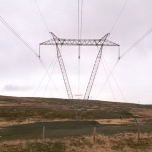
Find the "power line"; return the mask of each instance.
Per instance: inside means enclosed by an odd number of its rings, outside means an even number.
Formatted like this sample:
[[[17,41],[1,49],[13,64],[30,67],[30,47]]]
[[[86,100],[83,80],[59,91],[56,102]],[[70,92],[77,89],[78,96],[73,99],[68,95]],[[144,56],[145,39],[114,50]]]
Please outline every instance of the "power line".
[[[53,81],[50,74],[49,75],[48,70],[45,65],[43,61],[40,59],[40,61],[42,65],[46,72],[47,75],[48,73],[48,75],[51,79],[52,83],[54,86],[60,97],[61,97],[61,95],[58,90]]]
[[[79,0],[78,1],[78,40],[79,38],[79,30],[80,32],[79,27]]]
[[[0,15],[0,19],[3,24],[17,37],[21,42],[22,40],[22,44],[23,42],[25,46],[26,45],[27,48],[31,51],[38,57],[40,56],[26,43],[17,33],[12,27],[11,29],[11,27]]]
[[[114,23],[114,24],[110,32],[111,34],[113,30],[121,15],[126,5],[128,0],[126,0],[124,5],[123,6],[123,7],[120,12],[115,22]]]
[[[80,0],[78,0],[78,39],[81,39],[82,31],[82,24],[83,22],[82,23],[83,15],[83,0],[81,0],[81,8],[80,5]],[[81,9],[81,10],[80,11],[80,9]],[[80,13],[81,13],[81,14],[80,15]]]
[[[49,77],[49,80],[45,89],[43,96],[43,98],[48,87],[48,85],[51,79],[51,77]],[[52,75],[57,61],[57,59],[56,57],[55,63],[52,70],[50,75]]]
[[[46,72],[38,86],[33,96],[35,96],[35,95],[37,92],[40,86],[48,72],[56,57],[56,54],[55,56],[49,67]]]
[[[106,80],[103,86],[100,90],[96,97],[97,98],[103,89],[106,84],[109,80],[110,77],[112,76],[121,94],[124,99],[124,100],[127,104],[127,101],[121,89],[120,88],[120,87],[117,82],[113,75],[113,73],[116,67],[119,62],[119,59],[117,60],[112,69],[111,71],[104,58],[105,57],[102,57],[106,65],[109,70],[109,75],[108,75]]]
[[[80,5],[80,1],[78,0],[78,39],[82,40],[81,39],[82,33],[82,21],[83,7],[83,0],[81,2],[81,16],[80,15],[80,7],[79,9]],[[81,52],[80,51],[80,44],[78,47],[78,95],[80,91],[80,69],[81,71],[80,66],[81,66],[80,61]],[[80,16],[81,18],[81,19],[80,21]]]
[[[111,76],[111,75],[115,69],[119,61],[120,60],[117,60],[113,67],[111,71],[107,77],[107,78],[102,87],[96,96],[95,99],[97,98],[105,86],[108,80]]]
[[[139,43],[144,39],[152,32],[152,28],[149,30],[137,41],[126,51],[120,56],[120,58],[124,57],[127,53],[133,49],[137,44],[138,46],[138,42]]]
[[[115,78],[110,70],[110,69],[103,56],[103,59],[105,63],[108,68],[110,73],[114,80],[120,92],[126,103],[127,103],[127,101],[124,95],[117,82]]]
[[[106,71],[103,61],[102,62],[106,76],[111,90],[113,97],[114,101],[116,101],[115,98],[111,85]]]
[[[42,17],[42,19],[47,29],[48,33],[49,33],[49,29],[45,21],[43,16],[37,3],[36,0],[34,0],[35,3],[37,7],[41,17]]]
[[[43,67],[47,72],[48,73],[47,69],[43,61],[42,60],[41,58],[40,60],[40,56],[35,52],[37,51],[35,51],[23,40],[11,26],[0,16],[0,19],[3,24],[15,35],[18,39],[22,41],[22,42],[30,51],[36,55],[36,57],[39,57],[40,61],[40,62]],[[51,78],[51,80],[52,82],[57,91],[58,91],[54,83],[53,82]],[[58,92],[59,94],[60,96],[60,93]]]
[[[126,55],[128,53],[137,45],[144,39],[152,32],[152,28],[150,29],[137,41],[125,52],[121,55],[115,64],[111,71],[110,70],[109,68],[110,73],[108,77],[109,78],[111,75],[115,81],[116,84],[124,99],[126,103],[127,103],[127,102],[124,95],[123,94],[120,88],[113,75],[112,74],[114,70],[115,69],[117,64],[118,64],[119,60],[120,59]],[[97,99],[97,97],[101,92],[108,80],[108,79],[107,79],[104,84],[102,88],[99,92],[96,97]]]
[[[116,62],[111,71],[109,69],[110,73],[108,77],[109,79],[110,76],[114,76],[112,74],[114,70],[115,69],[117,64],[118,64],[120,58],[121,59],[122,58],[128,53],[137,45],[139,44],[137,43],[139,43],[144,39],[152,32],[152,28],[150,29],[136,42],[124,53],[122,54]],[[112,78],[114,79],[116,84],[122,95],[125,101],[126,102],[127,102],[124,95],[123,94],[119,86],[114,77]],[[100,90],[98,94],[96,95],[96,99],[97,98],[99,94],[100,94],[108,80],[107,78],[103,86]]]
[[[80,38],[81,40],[82,32],[82,27],[83,21],[82,23],[83,15],[83,0],[81,2],[81,17],[80,30]]]

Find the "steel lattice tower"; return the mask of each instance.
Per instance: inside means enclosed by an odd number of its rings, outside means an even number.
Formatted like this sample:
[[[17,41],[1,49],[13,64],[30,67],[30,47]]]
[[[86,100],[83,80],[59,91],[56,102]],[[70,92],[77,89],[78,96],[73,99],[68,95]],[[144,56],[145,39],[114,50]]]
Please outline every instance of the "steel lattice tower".
[[[119,45],[115,43],[108,40],[107,39],[108,35],[109,37],[109,33],[105,35],[105,36],[100,39],[63,39],[59,38],[51,32],[53,39],[51,39],[47,41],[41,43],[38,45],[54,45],[56,46],[57,54],[58,59],[59,63],[63,78],[66,89],[69,99],[73,99],[73,95],[72,92],[68,78],[67,73],[65,68],[63,59],[60,51],[59,46],[67,45],[68,46],[95,46],[100,47],[99,51],[96,58],[93,68],[89,81],[87,87],[84,97],[84,99],[89,99],[89,98],[91,91],[95,78],[100,62],[102,54],[103,46],[119,46]]]

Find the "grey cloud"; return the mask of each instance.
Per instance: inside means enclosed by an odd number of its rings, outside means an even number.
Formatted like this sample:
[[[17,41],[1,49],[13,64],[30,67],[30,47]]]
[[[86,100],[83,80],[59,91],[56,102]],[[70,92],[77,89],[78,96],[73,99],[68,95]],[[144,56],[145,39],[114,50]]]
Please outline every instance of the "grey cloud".
[[[32,89],[34,87],[28,86],[24,86],[10,85],[5,85],[3,89],[5,91],[27,91]]]

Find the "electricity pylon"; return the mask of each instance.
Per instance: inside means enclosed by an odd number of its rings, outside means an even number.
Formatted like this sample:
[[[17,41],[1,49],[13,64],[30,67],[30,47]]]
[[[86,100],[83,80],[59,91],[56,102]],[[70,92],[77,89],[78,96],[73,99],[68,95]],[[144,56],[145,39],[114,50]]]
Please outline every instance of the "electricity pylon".
[[[68,78],[67,73],[65,68],[63,59],[60,51],[59,46],[67,45],[68,46],[95,46],[100,47],[99,51],[96,58],[93,68],[89,81],[87,87],[84,97],[84,99],[89,99],[89,98],[91,91],[95,78],[99,65],[101,58],[102,54],[103,46],[119,46],[119,45],[115,43],[108,40],[107,39],[108,35],[109,37],[109,33],[105,35],[105,36],[100,39],[63,39],[59,38],[51,32],[53,39],[51,39],[47,41],[41,43],[38,45],[54,45],[56,46],[57,54],[58,59],[59,63],[63,78],[67,93],[69,99],[73,99],[73,95],[72,92]]]

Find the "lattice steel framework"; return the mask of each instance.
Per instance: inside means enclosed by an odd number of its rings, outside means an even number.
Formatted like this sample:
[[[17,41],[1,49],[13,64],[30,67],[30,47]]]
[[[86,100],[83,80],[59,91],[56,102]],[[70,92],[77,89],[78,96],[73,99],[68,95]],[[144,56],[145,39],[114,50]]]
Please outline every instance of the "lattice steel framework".
[[[108,40],[105,40],[103,39],[104,37],[100,39],[62,39],[57,37],[52,33],[50,33],[54,36],[52,37],[55,37],[55,41],[54,39],[51,39],[47,41],[40,43],[40,45],[59,45],[63,46],[61,45],[76,46],[80,46],[78,45],[83,46],[103,46],[101,45],[106,46],[119,46],[119,45]]]
[[[84,99],[89,99],[89,97],[94,81],[99,65],[101,58],[103,46],[119,46],[119,45],[108,40],[107,39],[108,35],[109,37],[109,33],[105,35],[105,36],[100,39],[63,39],[59,38],[56,36],[51,32],[53,39],[51,39],[47,41],[40,43],[40,45],[54,45],[56,46],[57,54],[58,59],[60,67],[64,81],[66,89],[69,99],[73,99],[73,95],[71,89],[67,74],[64,64],[64,62],[60,51],[59,46],[65,45],[70,46],[95,46],[100,47],[99,51],[96,58],[93,68],[86,91],[84,97]]]

